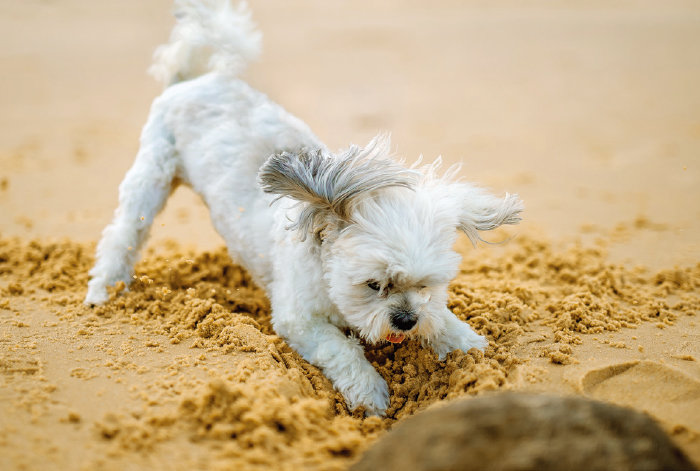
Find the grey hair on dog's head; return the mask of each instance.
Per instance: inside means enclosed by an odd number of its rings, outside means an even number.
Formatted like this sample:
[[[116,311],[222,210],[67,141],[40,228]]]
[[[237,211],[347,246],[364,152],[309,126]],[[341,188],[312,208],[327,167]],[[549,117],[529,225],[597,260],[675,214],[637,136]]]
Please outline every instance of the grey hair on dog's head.
[[[288,197],[306,204],[297,221],[287,228],[299,230],[303,239],[310,233],[317,233],[328,214],[332,214],[343,221],[348,222],[353,208],[360,198],[380,189],[399,186],[409,188],[414,186],[417,175],[415,171],[406,169],[396,162],[388,158],[390,142],[389,135],[378,135],[365,147],[352,146],[340,155],[332,156],[320,149],[312,150],[303,150],[298,153],[283,152],[271,156],[262,167],[258,175],[259,184],[266,193],[276,194],[279,198]]]

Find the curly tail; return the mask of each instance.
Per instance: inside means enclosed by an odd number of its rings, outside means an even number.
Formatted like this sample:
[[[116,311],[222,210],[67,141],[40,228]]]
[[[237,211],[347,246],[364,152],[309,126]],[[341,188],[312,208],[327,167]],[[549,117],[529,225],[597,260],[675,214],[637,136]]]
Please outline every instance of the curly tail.
[[[175,10],[176,24],[172,30],[169,42],[158,47],[154,53],[152,65],[148,72],[166,87],[175,83],[191,79],[210,71],[215,71],[236,76],[244,70],[248,63],[257,58],[261,51],[262,35],[255,27],[246,3],[242,1],[236,8],[232,7],[229,0],[175,0]]]

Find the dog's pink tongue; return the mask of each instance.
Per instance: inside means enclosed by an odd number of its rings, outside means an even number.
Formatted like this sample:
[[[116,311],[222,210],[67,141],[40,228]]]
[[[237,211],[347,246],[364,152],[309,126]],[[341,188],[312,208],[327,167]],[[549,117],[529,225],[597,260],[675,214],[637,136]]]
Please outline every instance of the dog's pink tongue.
[[[405,335],[401,334],[389,333],[386,338],[389,342],[394,343],[400,343],[405,339]]]

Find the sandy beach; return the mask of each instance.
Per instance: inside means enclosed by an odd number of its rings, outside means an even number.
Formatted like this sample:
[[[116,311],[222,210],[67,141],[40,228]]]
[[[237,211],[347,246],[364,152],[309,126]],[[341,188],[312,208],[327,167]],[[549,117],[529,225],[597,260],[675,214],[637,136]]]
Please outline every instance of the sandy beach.
[[[320,371],[302,359],[271,328],[269,303],[264,292],[229,258],[200,198],[186,188],[178,189],[156,221],[129,293],[117,287],[109,304],[92,310],[82,305],[96,242],[116,207],[118,186],[137,150],[139,132],[160,86],[146,74],[153,49],[167,39],[173,21],[170,1],[0,0],[0,62],[3,66],[0,123],[0,469],[347,469],[374,441],[410,415],[446,401],[508,390],[583,396],[646,411],[700,467],[700,90],[700,7],[694,2],[520,2],[397,2],[250,1],[254,17],[264,35],[263,58],[248,69],[244,79],[305,121],[332,150],[367,142],[380,131],[390,131],[396,153],[410,162],[420,157],[463,163],[461,176],[499,193],[517,192],[527,205],[522,224],[488,234],[491,243],[474,248],[460,238],[461,272],[450,287],[449,308],[490,340],[485,354],[454,352],[443,363],[417,343],[367,346],[367,356],[390,385],[391,403],[386,418],[363,418],[362,410],[351,412]]]

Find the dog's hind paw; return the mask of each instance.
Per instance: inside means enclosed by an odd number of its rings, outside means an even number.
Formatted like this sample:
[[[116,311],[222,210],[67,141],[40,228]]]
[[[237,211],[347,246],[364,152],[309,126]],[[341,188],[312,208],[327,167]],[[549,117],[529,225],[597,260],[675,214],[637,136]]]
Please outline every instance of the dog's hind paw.
[[[106,288],[102,286],[89,285],[87,294],[84,300],[84,304],[90,306],[96,306],[104,304],[105,302],[109,300],[109,294]]]

